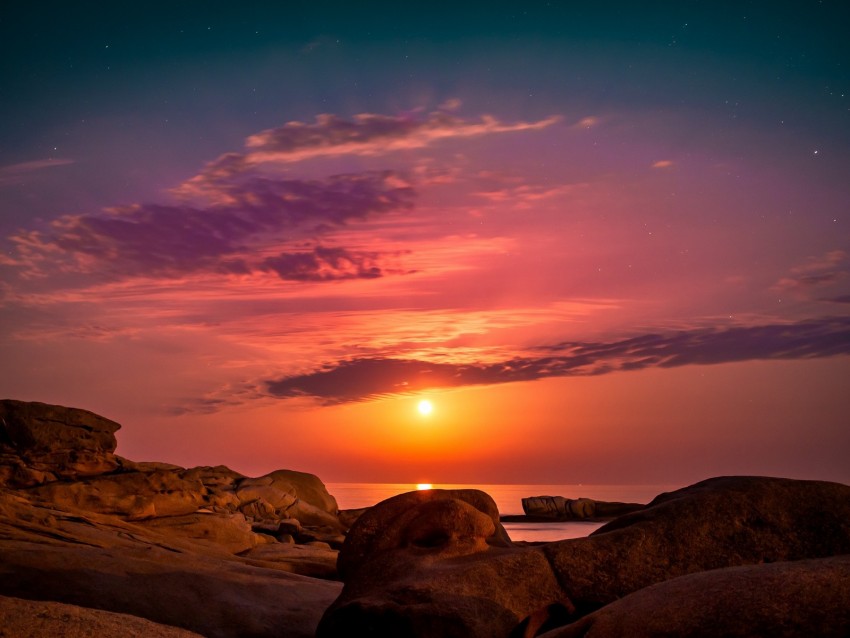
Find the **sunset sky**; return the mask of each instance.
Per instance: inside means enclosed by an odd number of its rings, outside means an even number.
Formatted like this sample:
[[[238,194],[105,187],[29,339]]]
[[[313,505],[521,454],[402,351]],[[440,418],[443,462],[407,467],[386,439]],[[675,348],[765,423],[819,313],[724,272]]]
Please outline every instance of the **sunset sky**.
[[[766,474],[850,482],[850,46],[844,2],[499,3],[247,3],[18,3],[0,10],[0,396],[87,408],[121,423],[118,453],[134,460],[160,460],[187,466],[224,464],[252,476],[283,467],[312,472],[327,481],[514,483],[688,483],[719,474]],[[422,398],[432,402],[430,415],[416,410]]]

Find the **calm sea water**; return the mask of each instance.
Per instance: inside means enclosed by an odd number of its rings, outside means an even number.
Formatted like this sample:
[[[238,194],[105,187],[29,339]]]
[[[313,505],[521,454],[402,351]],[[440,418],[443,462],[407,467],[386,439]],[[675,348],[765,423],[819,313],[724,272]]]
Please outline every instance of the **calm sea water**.
[[[525,497],[546,495],[573,498],[584,497],[604,501],[647,503],[658,494],[682,487],[669,485],[593,485],[589,484],[557,485],[517,485],[499,484],[483,485],[461,484],[433,484],[433,488],[448,489],[474,488],[488,493],[495,501],[502,515],[523,514],[521,499]],[[340,509],[353,509],[371,506],[392,496],[417,489],[416,484],[356,483],[327,483],[327,489],[337,500]],[[583,537],[601,527],[602,523],[584,522],[560,522],[556,523],[508,523],[504,526],[514,541],[549,541]]]

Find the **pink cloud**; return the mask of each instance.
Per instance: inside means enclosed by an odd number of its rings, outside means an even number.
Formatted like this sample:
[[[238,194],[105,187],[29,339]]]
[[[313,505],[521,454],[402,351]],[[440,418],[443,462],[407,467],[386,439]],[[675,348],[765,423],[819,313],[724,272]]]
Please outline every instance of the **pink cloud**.
[[[789,294],[799,298],[808,298],[816,290],[821,291],[839,285],[850,277],[850,259],[845,251],[839,250],[834,250],[819,256],[810,258],[805,262],[791,268],[789,274],[779,279],[771,289],[778,295]]]

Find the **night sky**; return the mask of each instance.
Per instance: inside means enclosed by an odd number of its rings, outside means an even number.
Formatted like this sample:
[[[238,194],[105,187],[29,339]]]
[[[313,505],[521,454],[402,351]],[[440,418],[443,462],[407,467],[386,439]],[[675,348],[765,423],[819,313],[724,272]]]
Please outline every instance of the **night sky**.
[[[135,460],[228,466],[254,476],[281,467],[313,472],[328,481],[515,483],[686,483],[721,474],[763,474],[850,481],[850,9],[844,2],[553,3],[325,3],[319,2],[9,3],[0,10],[0,395],[90,409],[122,423],[118,453]],[[434,406],[429,415],[416,410],[423,398]]]

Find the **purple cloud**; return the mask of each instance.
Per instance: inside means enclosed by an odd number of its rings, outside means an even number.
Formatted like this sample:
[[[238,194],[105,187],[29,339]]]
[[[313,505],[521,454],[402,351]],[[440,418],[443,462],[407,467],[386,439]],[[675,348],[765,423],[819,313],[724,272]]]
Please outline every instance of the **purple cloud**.
[[[121,207],[95,214],[64,216],[53,222],[47,230],[22,232],[11,238],[17,247],[17,255],[11,264],[30,274],[44,274],[57,270],[76,273],[91,273],[103,278],[130,276],[178,277],[193,272],[247,273],[255,270],[274,271],[283,276],[285,256],[252,263],[241,255],[255,247],[313,237],[350,222],[412,205],[413,190],[389,171],[334,176],[324,180],[276,179],[257,177],[220,184],[217,201],[206,206],[146,204]],[[312,256],[319,271],[323,264],[338,271],[351,267],[367,273],[378,256],[374,254],[350,254],[343,249],[321,248]]]
[[[454,364],[390,358],[360,358],[338,362],[315,372],[266,381],[269,394],[281,398],[307,396],[328,404],[365,400],[429,389],[528,381],[550,377],[600,375],[610,372],[659,367],[666,368],[694,364],[703,365],[762,359],[804,359],[850,354],[850,317],[818,319],[796,323],[719,329],[705,329],[646,335],[610,342],[567,342],[539,348],[540,356],[521,357],[494,364]]]
[[[309,252],[285,253],[265,259],[259,266],[260,269],[275,272],[281,279],[297,281],[325,281],[360,278],[365,279],[374,279],[382,276],[383,272],[379,264],[380,254],[372,252],[354,252],[338,247],[334,248],[318,246]]]

